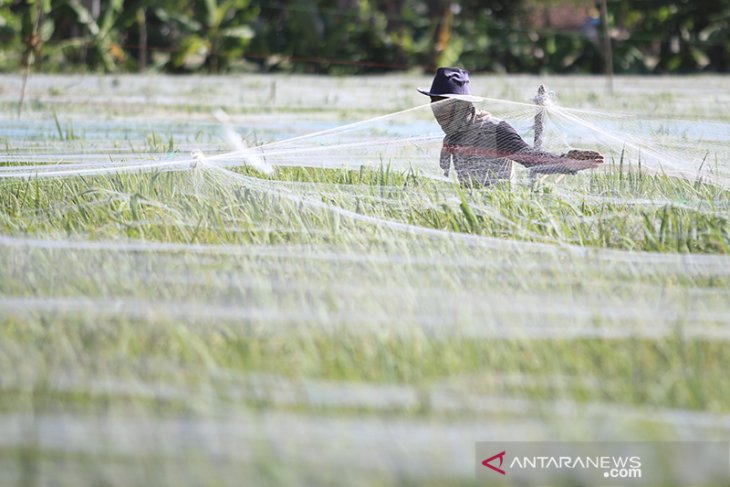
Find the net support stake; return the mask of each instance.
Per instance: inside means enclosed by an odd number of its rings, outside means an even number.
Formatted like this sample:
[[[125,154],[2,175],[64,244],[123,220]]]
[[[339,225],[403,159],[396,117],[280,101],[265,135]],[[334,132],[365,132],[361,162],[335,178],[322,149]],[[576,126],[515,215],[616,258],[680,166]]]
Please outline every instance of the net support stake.
[[[544,84],[540,84],[537,91],[537,95],[532,99],[537,106],[537,110],[534,119],[534,139],[533,148],[536,150],[541,150],[543,143],[544,115],[544,108],[543,108],[548,96],[546,88]],[[530,182],[533,189],[537,176],[534,171],[530,170],[529,175]]]
[[[536,95],[533,100],[538,107],[534,119],[534,141],[533,148],[541,151],[543,142],[544,114],[544,105],[547,97],[545,85],[544,84],[540,84]]]

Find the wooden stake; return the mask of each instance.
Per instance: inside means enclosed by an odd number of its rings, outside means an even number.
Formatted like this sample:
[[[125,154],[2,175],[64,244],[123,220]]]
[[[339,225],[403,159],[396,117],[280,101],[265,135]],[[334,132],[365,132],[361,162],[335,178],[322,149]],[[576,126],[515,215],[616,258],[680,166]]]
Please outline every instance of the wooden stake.
[[[603,26],[604,65],[607,78],[607,85],[609,94],[613,95],[613,63],[612,48],[608,22],[607,0],[601,0],[601,22]]]
[[[546,100],[546,89],[544,84],[539,84],[537,95],[534,99],[535,104],[538,105],[538,109],[534,118],[534,143],[533,145],[534,149],[539,150],[542,148],[543,140],[544,118],[544,111],[543,107]]]
[[[36,16],[31,34],[26,41],[27,47],[24,55],[23,64],[24,71],[23,72],[21,90],[17,113],[17,117],[20,118],[25,96],[28,78],[29,78],[31,65],[36,54],[40,51],[39,46],[41,41],[40,38],[40,24],[43,10],[40,0],[35,3],[37,7]]]
[[[533,100],[536,105],[538,105],[534,120],[534,137],[533,148],[536,150],[541,150],[543,144],[544,122],[544,109],[543,107],[548,96],[544,84],[540,84],[536,95]],[[537,179],[537,174],[531,170],[529,172],[529,179],[533,190]],[[545,179],[542,177],[541,181]]]

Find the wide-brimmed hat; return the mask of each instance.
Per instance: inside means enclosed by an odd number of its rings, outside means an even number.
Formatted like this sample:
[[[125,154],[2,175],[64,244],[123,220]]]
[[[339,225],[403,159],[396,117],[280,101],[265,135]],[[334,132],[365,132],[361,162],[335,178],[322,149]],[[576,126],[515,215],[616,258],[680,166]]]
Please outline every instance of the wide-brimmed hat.
[[[472,95],[469,77],[469,72],[461,68],[445,67],[438,68],[430,89],[422,88],[416,89],[421,93],[429,96],[453,98],[469,101],[479,101],[480,98]]]

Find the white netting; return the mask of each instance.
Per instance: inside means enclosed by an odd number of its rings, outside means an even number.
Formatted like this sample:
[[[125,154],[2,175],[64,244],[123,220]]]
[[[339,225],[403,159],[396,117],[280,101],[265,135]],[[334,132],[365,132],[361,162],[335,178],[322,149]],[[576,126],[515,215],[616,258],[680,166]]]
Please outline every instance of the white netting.
[[[367,483],[364,470],[389,479],[437,475],[463,479],[472,476],[473,441],[521,432],[527,438],[607,439],[649,423],[674,438],[722,437],[729,429],[718,356],[730,336],[728,233],[730,131],[722,115],[701,120],[614,114],[602,107],[570,109],[550,101],[543,105],[490,98],[397,106],[378,89],[356,91],[394,110],[376,117],[358,94],[352,102],[361,112],[283,109],[232,97],[225,113],[214,109],[227,97],[217,94],[189,114],[190,93],[168,93],[148,94],[151,104],[175,116],[123,113],[124,117],[83,112],[70,94],[52,103],[41,95],[28,121],[8,120],[0,176],[0,371],[0,395],[8,405],[0,420],[0,448],[40,450],[40,460],[56,470],[50,451],[95,457],[104,476],[116,469],[108,455],[122,455],[152,478],[164,477],[159,468],[141,465],[154,449],[165,468],[196,458],[225,457],[222,482],[237,478],[242,464],[269,465],[273,451],[316,448],[331,437],[353,451],[369,451],[349,480]],[[303,469],[315,484],[342,473],[348,456],[335,447],[298,459]],[[532,147],[537,112],[544,113],[541,153],[511,150],[516,139],[499,121],[505,121]],[[711,380],[691,376],[684,388],[652,379],[660,370],[677,379],[686,365],[691,375],[703,368]],[[136,99],[124,91],[117,99],[90,98],[121,110]],[[602,154],[602,165],[568,157],[574,149]],[[456,138],[447,142],[449,176],[444,176],[444,133],[434,113]],[[256,470],[250,481],[288,482]],[[11,480],[20,463],[0,459]],[[350,413],[394,414],[379,422]],[[475,421],[452,424],[453,414],[471,415]],[[482,129],[459,138],[466,123]],[[409,448],[389,447],[390,434]],[[252,431],[234,423],[259,423]],[[486,420],[503,426],[479,428]],[[66,105],[68,117],[53,112]],[[444,453],[464,453],[460,461]],[[201,466],[201,479],[213,474]]]

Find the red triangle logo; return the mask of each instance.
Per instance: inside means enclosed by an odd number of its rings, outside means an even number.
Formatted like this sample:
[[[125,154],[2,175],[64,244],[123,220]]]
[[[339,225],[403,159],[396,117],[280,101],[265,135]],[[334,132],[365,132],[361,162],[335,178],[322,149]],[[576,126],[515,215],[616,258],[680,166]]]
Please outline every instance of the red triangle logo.
[[[493,470],[494,471],[502,475],[506,475],[506,472],[500,468],[503,464],[504,458],[506,451],[502,451],[502,452],[495,455],[482,461],[482,465]],[[499,457],[499,466],[495,466],[490,463],[494,461]]]

